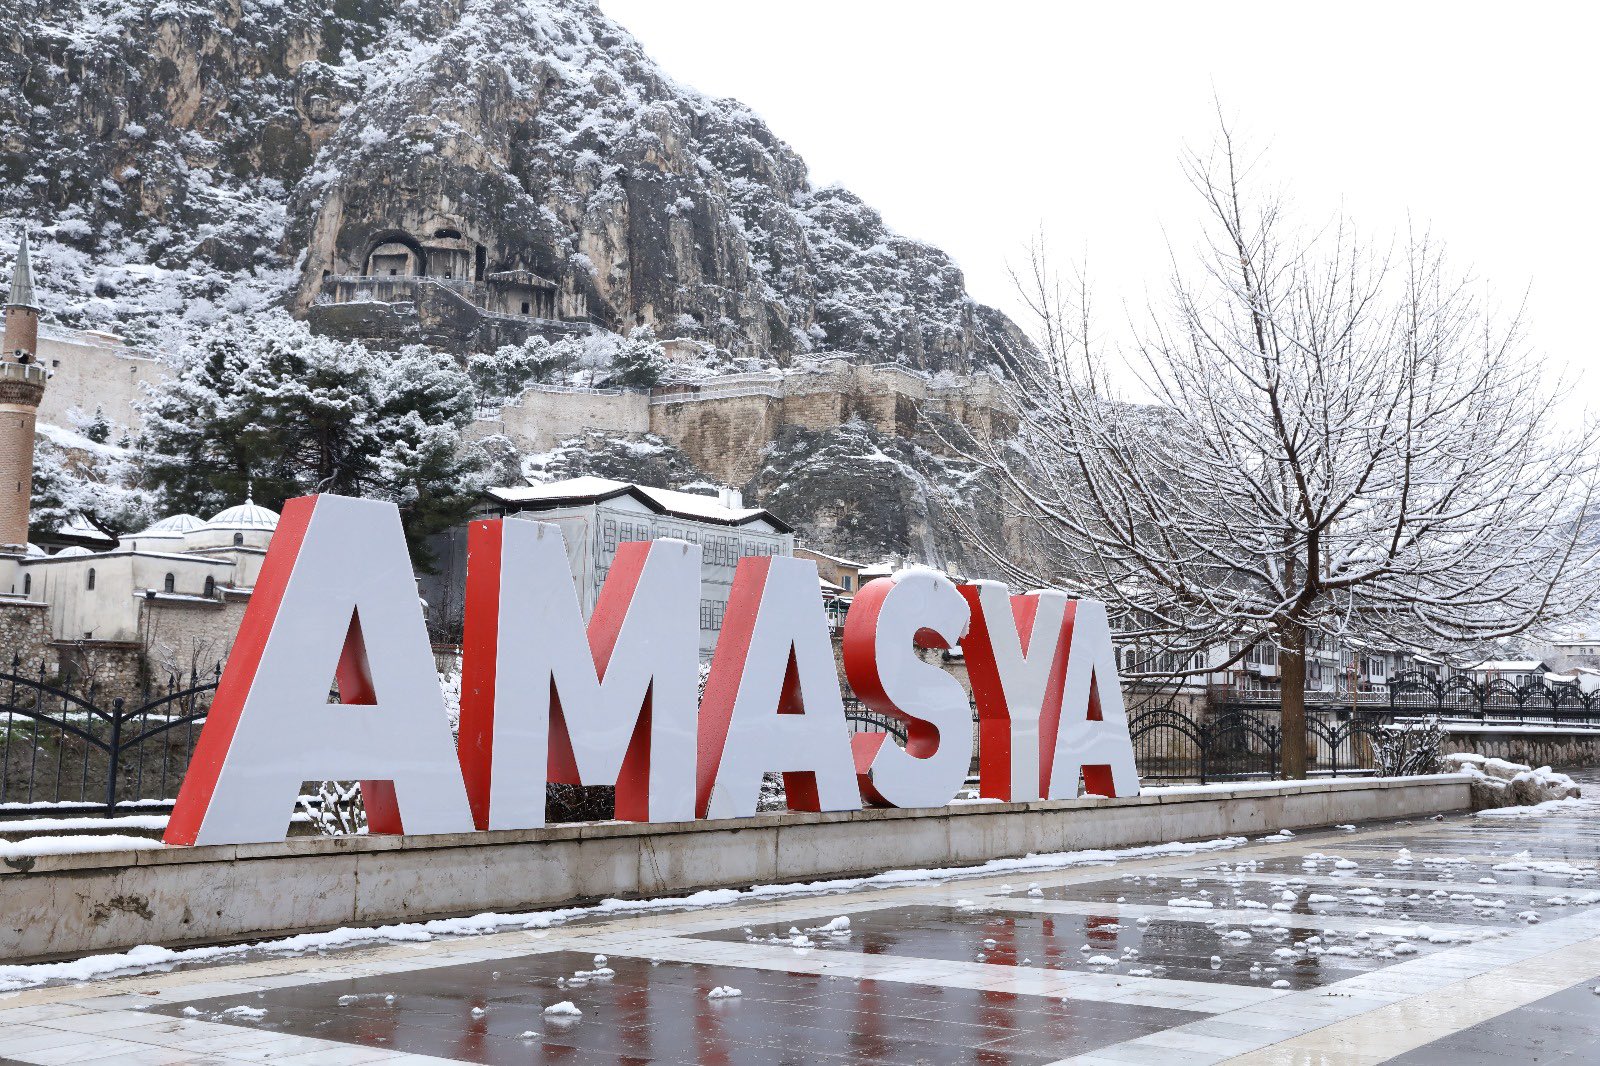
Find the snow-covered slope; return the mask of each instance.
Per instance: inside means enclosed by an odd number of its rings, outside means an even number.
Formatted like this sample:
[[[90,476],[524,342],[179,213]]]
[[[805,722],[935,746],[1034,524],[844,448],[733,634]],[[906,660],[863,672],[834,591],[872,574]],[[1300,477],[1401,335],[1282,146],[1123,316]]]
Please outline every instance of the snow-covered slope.
[[[0,11],[0,217],[40,220],[39,288],[57,320],[147,337],[175,324],[203,325],[221,314],[288,299],[303,311],[325,271],[347,269],[377,232],[449,226],[490,249],[490,266],[520,264],[588,295],[591,311],[620,328],[650,320],[663,337],[690,336],[734,357],[780,363],[801,352],[829,349],[936,370],[985,362],[982,325],[1008,325],[967,296],[959,269],[939,250],[889,232],[876,212],[844,189],[811,187],[804,163],[757,116],[736,101],[708,98],[675,82],[587,0],[13,0]]]

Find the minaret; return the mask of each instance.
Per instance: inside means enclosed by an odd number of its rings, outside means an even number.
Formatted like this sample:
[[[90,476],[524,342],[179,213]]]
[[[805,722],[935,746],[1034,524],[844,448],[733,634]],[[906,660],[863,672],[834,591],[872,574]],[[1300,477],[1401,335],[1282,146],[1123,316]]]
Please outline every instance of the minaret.
[[[37,358],[38,325],[40,310],[35,300],[27,230],[23,231],[5,309],[4,339],[0,351],[0,550],[24,548],[28,539],[31,498],[31,480],[37,410],[43,396],[48,374]]]

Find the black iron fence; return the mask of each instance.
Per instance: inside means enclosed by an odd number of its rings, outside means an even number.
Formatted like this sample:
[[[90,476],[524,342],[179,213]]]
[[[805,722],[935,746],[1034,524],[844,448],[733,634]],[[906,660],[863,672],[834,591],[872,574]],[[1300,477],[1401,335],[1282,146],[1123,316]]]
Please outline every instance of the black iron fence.
[[[1224,709],[1219,713],[1187,713],[1167,707],[1136,712],[1128,721],[1141,778],[1152,780],[1211,782],[1280,776],[1283,734],[1278,714],[1268,711]],[[1356,715],[1349,712],[1309,712],[1306,720],[1309,772],[1322,777],[1380,772],[1379,752],[1386,728],[1394,724],[1388,715]]]
[[[1600,729],[1600,690],[1585,693],[1577,684],[1547,684],[1539,682],[1517,687],[1503,678],[1480,682],[1468,674],[1442,679],[1410,671],[1396,676],[1388,685],[1390,712],[1397,715],[1431,714],[1448,719],[1472,719],[1509,724],[1535,724]]]
[[[65,814],[169,810],[209,709],[219,674],[172,676],[159,685],[142,687],[131,695],[113,695],[99,684],[48,677],[43,667],[29,674],[15,658],[9,672],[0,672],[0,815],[40,813]]]
[[[0,672],[0,815],[30,813],[72,814],[170,810],[208,711],[220,671],[169,678],[129,696],[111,694],[98,684],[50,678],[42,668],[29,675],[15,659],[9,672]],[[1540,724],[1600,731],[1600,692],[1584,693],[1573,686],[1514,686],[1500,680],[1481,684],[1463,676],[1442,681],[1412,673],[1389,682],[1386,704],[1311,704],[1306,711],[1311,773],[1321,775],[1369,774],[1381,771],[1380,751],[1387,732],[1427,718],[1525,725]],[[1283,733],[1276,708],[1255,700],[1251,703],[1219,702],[1190,714],[1167,706],[1133,713],[1128,721],[1140,772],[1145,779],[1210,782],[1279,776]],[[907,734],[901,721],[876,713],[852,698],[844,702],[851,732],[887,732],[903,744]]]

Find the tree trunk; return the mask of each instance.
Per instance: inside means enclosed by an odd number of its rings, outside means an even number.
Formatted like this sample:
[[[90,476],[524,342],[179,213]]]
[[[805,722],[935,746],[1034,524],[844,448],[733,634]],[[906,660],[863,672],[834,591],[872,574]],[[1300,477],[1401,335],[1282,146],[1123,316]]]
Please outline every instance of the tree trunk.
[[[1282,740],[1280,754],[1282,776],[1286,779],[1304,779],[1307,775],[1308,762],[1305,705],[1306,661],[1305,656],[1306,638],[1305,631],[1298,623],[1289,623],[1281,628],[1279,635],[1281,647],[1279,659]]]

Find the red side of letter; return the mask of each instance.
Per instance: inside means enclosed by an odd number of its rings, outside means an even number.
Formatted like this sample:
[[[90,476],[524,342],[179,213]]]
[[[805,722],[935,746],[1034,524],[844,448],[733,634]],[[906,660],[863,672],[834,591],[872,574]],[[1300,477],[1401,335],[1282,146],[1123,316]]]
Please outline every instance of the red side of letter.
[[[502,545],[502,523],[499,519],[470,522],[468,533],[468,565],[465,592],[458,752],[475,825],[480,831],[488,828],[498,641]]]
[[[253,681],[316,504],[316,496],[295,498],[286,502],[200,736],[193,753],[163,839],[166,844],[189,846],[195,841],[232,742],[242,708]]]
[[[701,702],[698,728],[696,778],[696,818],[706,818],[740,686],[770,565],[769,557],[747,556],[739,559],[709,675]]]
[[[971,619],[968,635],[961,642],[979,720],[979,760],[980,796],[1010,801],[1013,794],[1011,777],[1012,747],[1011,714],[993,648],[991,633],[979,599],[979,588],[974,585],[964,585],[957,588],[970,603]],[[1037,597],[1018,595],[1009,598],[1023,653],[1028,651],[1038,604]]]

